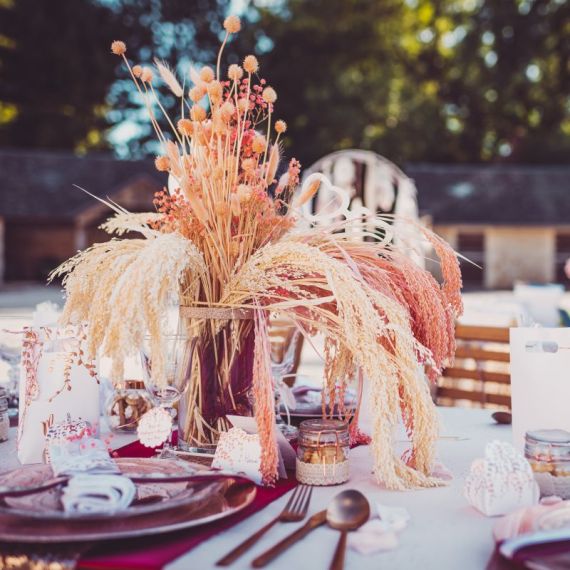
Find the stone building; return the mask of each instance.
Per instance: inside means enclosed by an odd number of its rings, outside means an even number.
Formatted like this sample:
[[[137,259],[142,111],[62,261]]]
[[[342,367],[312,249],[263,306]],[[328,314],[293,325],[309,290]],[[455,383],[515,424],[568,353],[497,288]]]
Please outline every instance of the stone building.
[[[420,211],[430,214],[435,231],[444,238],[458,251],[482,268],[462,261],[462,272],[466,285],[481,286],[490,289],[511,288],[516,281],[543,283],[556,282],[568,284],[563,265],[570,256],[570,166],[466,165],[410,165],[404,170],[417,184]]]
[[[544,283],[556,281],[568,283],[563,271],[566,259],[570,257],[570,166],[516,166],[428,165],[410,164],[403,171],[414,181],[422,220],[428,215],[435,230],[460,252],[481,267],[462,262],[462,270],[466,286],[493,288],[510,288],[516,280]],[[109,155],[93,155],[80,159],[69,153],[17,151],[0,151],[0,281],[43,281],[52,269],[79,250],[110,237],[97,228],[112,212],[103,204],[73,185],[78,185],[98,197],[108,197],[133,212],[151,211],[153,195],[167,180],[154,169],[152,161],[120,161]],[[355,188],[360,177],[365,182],[365,171],[355,170]]]
[[[78,158],[68,153],[7,151],[1,151],[0,156],[0,216],[3,220],[3,238],[0,243],[0,268],[4,267],[3,276],[6,281],[43,281],[52,269],[81,249],[110,237],[97,227],[112,214],[108,207],[75,186],[81,187],[97,197],[108,197],[133,212],[151,211],[154,192],[161,188],[161,178],[150,161],[118,161],[113,156],[91,155],[87,158]]]

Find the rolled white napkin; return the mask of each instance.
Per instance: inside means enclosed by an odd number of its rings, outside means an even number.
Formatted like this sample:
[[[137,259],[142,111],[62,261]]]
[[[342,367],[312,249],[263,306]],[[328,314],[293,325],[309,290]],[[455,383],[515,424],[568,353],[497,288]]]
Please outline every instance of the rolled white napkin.
[[[81,474],[71,478],[63,491],[61,500],[66,513],[74,514],[97,513],[108,513],[123,510],[131,504],[136,494],[136,488],[133,482],[126,477],[119,475],[97,474]]]

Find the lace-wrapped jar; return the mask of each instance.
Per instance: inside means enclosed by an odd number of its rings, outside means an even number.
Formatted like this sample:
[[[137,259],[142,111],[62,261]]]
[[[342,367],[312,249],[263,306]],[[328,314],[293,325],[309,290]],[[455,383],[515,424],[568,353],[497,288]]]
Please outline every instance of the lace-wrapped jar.
[[[298,481],[305,484],[322,486],[342,484],[349,479],[349,436],[347,423],[338,420],[318,419],[304,420],[300,425],[296,465],[296,475]]]

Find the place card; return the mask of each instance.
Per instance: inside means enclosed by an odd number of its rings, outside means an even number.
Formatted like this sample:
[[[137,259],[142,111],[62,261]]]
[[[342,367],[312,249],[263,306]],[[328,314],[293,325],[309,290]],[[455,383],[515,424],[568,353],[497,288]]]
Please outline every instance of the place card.
[[[261,461],[261,447],[255,418],[231,415],[227,418],[233,426],[229,431],[221,434],[216,450],[212,467],[246,475],[257,483],[261,485],[262,477],[260,469]],[[295,451],[279,430],[275,429],[274,431],[278,447],[278,471],[281,478],[287,478],[286,468],[294,468],[296,456]]]

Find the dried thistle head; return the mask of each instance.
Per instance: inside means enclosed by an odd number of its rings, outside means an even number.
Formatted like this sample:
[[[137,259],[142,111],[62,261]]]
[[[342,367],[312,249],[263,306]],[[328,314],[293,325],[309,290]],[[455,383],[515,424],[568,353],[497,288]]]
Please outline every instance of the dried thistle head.
[[[279,134],[285,133],[287,129],[287,125],[285,121],[281,120],[277,120],[275,124],[275,131]]]
[[[155,168],[159,171],[164,172],[168,172],[170,168],[170,159],[166,156],[157,156],[155,159]]]
[[[215,80],[208,84],[207,88],[207,92],[210,98],[213,103],[217,103],[221,101],[223,94],[223,86],[219,81]]]
[[[252,148],[253,152],[258,153],[258,154],[264,152],[266,147],[266,138],[261,135],[257,135],[254,139],[252,143]]]
[[[180,119],[177,124],[177,128],[180,133],[185,136],[192,136],[194,131],[192,121],[188,119]]]
[[[221,116],[223,121],[227,122],[231,119],[235,112],[235,107],[230,101],[226,101],[221,107],[220,110]]]
[[[140,78],[142,74],[143,69],[142,66],[141,66],[137,64],[132,67],[132,72],[134,77],[136,78]]]
[[[199,75],[200,79],[206,83],[209,83],[215,79],[215,74],[212,68],[208,67],[209,66],[205,66],[200,69]]]
[[[239,81],[243,76],[243,68],[236,64],[232,64],[229,66],[228,73],[228,77],[233,81]]]
[[[248,99],[244,98],[239,98],[237,104],[239,112],[242,114],[246,113],[248,111],[250,103]]]
[[[227,33],[230,34],[238,33],[241,29],[241,23],[240,18],[234,15],[229,15],[224,21],[223,26]]]
[[[151,83],[153,79],[153,74],[152,69],[148,67],[144,67],[141,72],[140,78],[143,82],[147,83]]]
[[[201,86],[195,86],[191,88],[190,89],[188,93],[189,98],[195,103],[197,103],[201,101],[206,94],[206,90]]]
[[[199,122],[202,122],[206,120],[207,116],[206,110],[201,106],[197,104],[194,104],[191,108],[191,112],[190,110],[192,120]]]
[[[257,58],[253,55],[249,55],[244,58],[243,65],[243,67],[247,73],[248,73],[252,74],[257,72],[259,68],[259,64]]]
[[[275,90],[271,87],[267,87],[262,91],[262,96],[263,100],[267,103],[272,104],[277,100],[277,94]]]
[[[119,56],[123,56],[126,53],[127,49],[126,44],[122,41],[116,40],[114,41],[113,41],[111,45],[111,49],[112,53]]]

